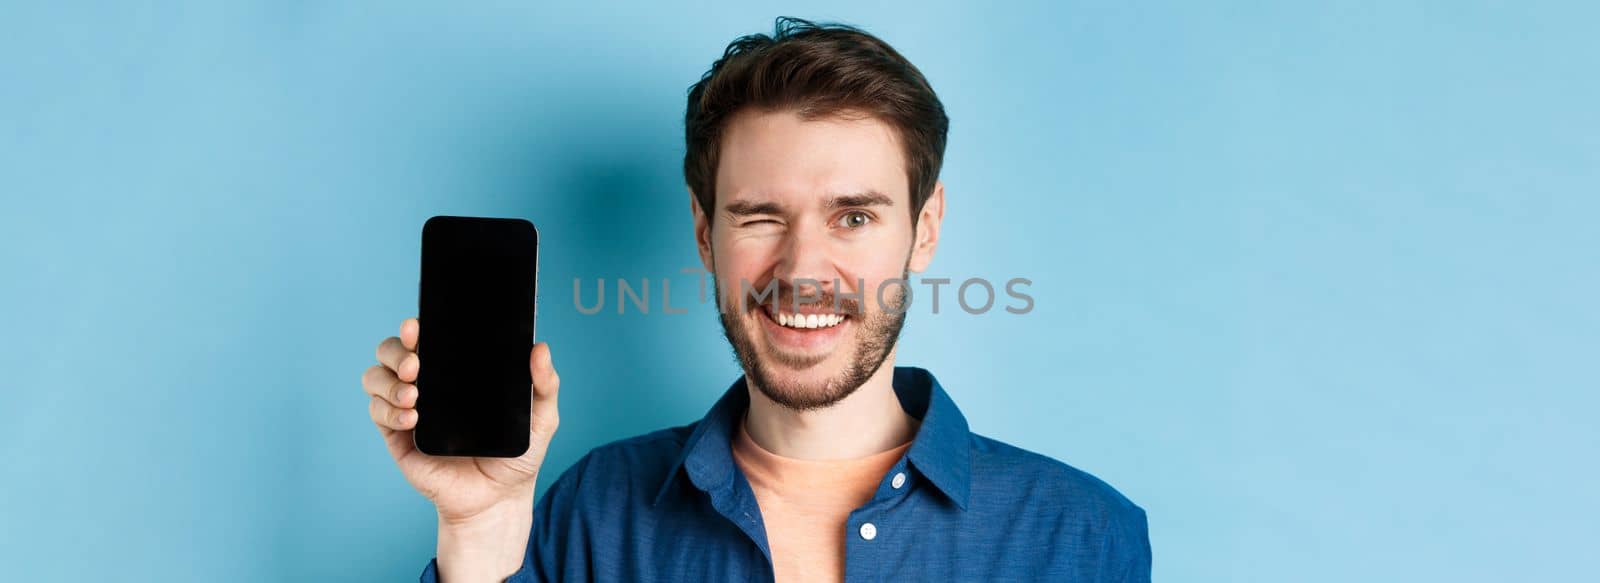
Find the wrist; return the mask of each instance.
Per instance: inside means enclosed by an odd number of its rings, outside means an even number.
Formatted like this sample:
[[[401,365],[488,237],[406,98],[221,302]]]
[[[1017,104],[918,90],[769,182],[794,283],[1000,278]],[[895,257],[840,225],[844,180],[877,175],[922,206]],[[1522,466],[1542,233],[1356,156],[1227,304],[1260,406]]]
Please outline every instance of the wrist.
[[[531,489],[526,494],[502,501],[468,518],[438,516],[438,543],[436,553],[440,580],[447,583],[471,583],[479,581],[503,581],[522,568],[532,526],[534,498]]]

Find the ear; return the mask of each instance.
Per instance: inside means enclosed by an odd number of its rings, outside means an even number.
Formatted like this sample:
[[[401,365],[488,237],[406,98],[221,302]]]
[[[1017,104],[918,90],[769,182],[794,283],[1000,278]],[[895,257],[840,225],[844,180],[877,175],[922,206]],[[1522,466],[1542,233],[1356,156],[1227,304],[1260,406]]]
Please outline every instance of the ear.
[[[945,208],[945,199],[942,181],[936,181],[932,194],[925,202],[918,216],[909,268],[913,272],[924,272],[931,262],[939,239],[942,220]]]
[[[689,189],[690,206],[694,222],[694,233],[698,251],[705,270],[709,273],[713,271],[713,265],[711,251],[711,221],[703,210],[693,190]]]

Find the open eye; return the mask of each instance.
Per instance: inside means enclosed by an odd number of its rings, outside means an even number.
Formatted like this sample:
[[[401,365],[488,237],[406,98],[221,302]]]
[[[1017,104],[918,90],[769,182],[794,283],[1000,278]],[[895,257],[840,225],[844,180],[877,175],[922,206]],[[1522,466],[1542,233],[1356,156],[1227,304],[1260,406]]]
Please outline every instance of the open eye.
[[[837,225],[844,228],[851,229],[857,229],[870,223],[874,219],[871,215],[863,211],[850,211],[843,214],[839,217]]]

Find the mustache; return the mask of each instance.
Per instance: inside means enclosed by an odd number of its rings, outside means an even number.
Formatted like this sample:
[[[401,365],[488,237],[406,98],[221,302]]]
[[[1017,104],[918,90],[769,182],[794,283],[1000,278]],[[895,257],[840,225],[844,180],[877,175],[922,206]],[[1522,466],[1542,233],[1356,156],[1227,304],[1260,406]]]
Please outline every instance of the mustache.
[[[820,287],[813,291],[803,292],[792,283],[779,280],[771,280],[765,285],[758,288],[754,286],[743,286],[743,293],[738,295],[741,302],[740,307],[745,311],[769,307],[775,310],[782,308],[796,311],[805,306],[815,306],[834,313],[849,314],[862,314],[865,292],[838,292]]]

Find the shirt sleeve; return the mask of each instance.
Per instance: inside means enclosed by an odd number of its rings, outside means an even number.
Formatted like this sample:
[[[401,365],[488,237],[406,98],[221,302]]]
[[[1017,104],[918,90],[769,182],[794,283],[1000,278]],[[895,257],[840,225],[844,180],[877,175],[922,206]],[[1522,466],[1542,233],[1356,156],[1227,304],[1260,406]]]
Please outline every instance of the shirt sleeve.
[[[574,580],[574,568],[580,576],[587,570],[587,547],[584,540],[575,501],[581,475],[590,457],[586,455],[560,476],[536,504],[533,513],[533,525],[521,568],[507,579],[505,583],[538,583]],[[427,565],[419,578],[422,583],[439,583],[437,560],[435,556]]]
[[[1136,511],[1120,531],[1122,535],[1119,545],[1125,564],[1122,570],[1122,576],[1117,580],[1123,583],[1151,583],[1152,555],[1149,539],[1147,515],[1142,509],[1135,507]]]

